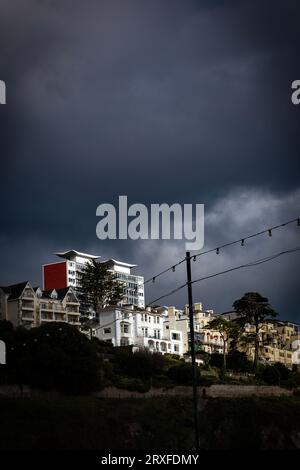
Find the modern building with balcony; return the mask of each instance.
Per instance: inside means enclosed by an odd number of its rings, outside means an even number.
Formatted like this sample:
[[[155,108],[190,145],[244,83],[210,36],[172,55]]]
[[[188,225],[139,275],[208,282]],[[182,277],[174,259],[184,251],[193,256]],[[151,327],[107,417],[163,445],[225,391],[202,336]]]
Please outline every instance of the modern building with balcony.
[[[112,258],[104,261],[100,261],[100,263],[106,266],[112,272],[116,275],[116,279],[124,284],[125,296],[122,303],[131,304],[137,307],[141,308],[145,308],[144,281],[144,277],[138,275],[132,274],[131,270],[138,265],[131,264],[116,260]]]
[[[59,257],[64,261],[61,261],[42,265],[43,285],[43,289],[46,290],[67,288],[71,286],[78,292],[80,289],[83,270],[87,263],[93,260],[96,260],[106,266],[112,272],[116,275],[116,279],[120,281],[124,284],[124,291],[125,295],[123,303],[129,303],[144,309],[145,304],[144,291],[144,280],[143,276],[136,275],[131,272],[137,265],[124,262],[113,259],[108,259],[104,261],[100,261],[100,256],[91,254],[84,253],[74,250],[55,253]]]

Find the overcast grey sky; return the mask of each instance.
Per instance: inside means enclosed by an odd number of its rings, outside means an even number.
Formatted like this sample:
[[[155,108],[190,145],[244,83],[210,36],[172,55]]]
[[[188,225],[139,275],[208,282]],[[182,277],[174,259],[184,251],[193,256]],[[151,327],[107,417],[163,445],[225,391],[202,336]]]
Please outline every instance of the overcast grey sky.
[[[144,241],[99,241],[96,237],[96,207],[103,202],[116,203],[118,195],[127,194],[130,202],[205,203],[205,249],[290,219],[300,215],[299,148],[300,107],[291,104],[291,82],[300,78],[299,1],[177,0],[90,0],[84,1],[2,0],[0,7],[0,78],[7,83],[7,104],[0,106],[1,173],[0,284],[30,279],[34,284],[41,284],[41,263],[55,260],[53,252],[72,248],[139,264],[137,272],[148,277],[184,256],[184,243]],[[233,301],[247,291],[256,290],[267,296],[283,318],[300,319],[298,298],[299,253],[266,264],[195,285],[194,300],[203,301],[205,307],[222,311],[230,309]],[[204,256],[192,266],[197,277],[298,245],[300,230],[295,226],[277,232],[273,237],[254,240],[243,248],[233,247],[220,254]],[[184,281],[183,269],[146,289],[146,300],[150,301]],[[164,302],[181,306],[186,302],[186,293],[182,291]]]

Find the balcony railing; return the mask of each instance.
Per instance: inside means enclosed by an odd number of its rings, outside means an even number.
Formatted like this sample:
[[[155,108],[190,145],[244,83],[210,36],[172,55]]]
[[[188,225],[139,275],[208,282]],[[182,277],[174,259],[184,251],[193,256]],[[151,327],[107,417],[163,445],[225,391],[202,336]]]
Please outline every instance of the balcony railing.
[[[42,316],[41,317],[41,321],[54,321],[54,317],[52,316],[48,316],[50,317],[46,316],[48,317]]]
[[[79,313],[78,309],[76,309],[73,307],[74,308],[70,307],[66,307],[65,311],[68,313],[69,313],[73,314],[71,313],[79,314]]]
[[[24,304],[23,302],[22,306],[22,310],[34,310],[34,304]]]
[[[24,312],[24,314],[22,311],[22,320],[32,320],[33,322],[34,318],[34,315],[30,315],[28,312]]]

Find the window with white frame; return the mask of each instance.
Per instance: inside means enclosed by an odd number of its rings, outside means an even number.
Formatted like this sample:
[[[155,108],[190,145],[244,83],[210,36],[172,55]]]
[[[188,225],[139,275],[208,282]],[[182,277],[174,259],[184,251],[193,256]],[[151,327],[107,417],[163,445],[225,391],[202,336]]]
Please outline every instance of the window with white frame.
[[[126,323],[122,323],[121,326],[121,331],[124,335],[124,333],[127,334],[129,333],[129,325]]]
[[[142,335],[145,337],[149,336],[148,335],[148,328],[144,327],[142,329]]]

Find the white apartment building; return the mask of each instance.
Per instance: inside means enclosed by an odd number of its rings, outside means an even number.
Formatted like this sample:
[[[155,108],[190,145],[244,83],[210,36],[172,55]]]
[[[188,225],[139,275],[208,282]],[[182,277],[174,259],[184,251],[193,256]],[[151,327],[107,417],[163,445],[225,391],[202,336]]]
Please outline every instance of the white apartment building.
[[[0,319],[10,321],[15,327],[19,326],[23,326],[27,328],[36,327],[51,322],[64,322],[70,324],[79,328],[81,324],[79,320],[80,315],[79,310],[79,302],[72,287],[68,287],[64,289],[53,289],[49,291],[42,291],[39,287],[33,288],[28,280],[21,283],[4,287],[0,287]]]
[[[125,287],[125,297],[122,303],[125,304],[131,304],[137,307],[141,308],[145,308],[144,281],[144,277],[133,274],[131,272],[132,269],[138,265],[127,263],[113,259],[109,259],[104,261],[100,261],[101,264],[105,265],[116,275],[116,279],[124,283]]]
[[[195,302],[193,308],[194,316],[194,332],[196,351],[204,351],[208,353],[223,353],[223,348],[224,344],[222,339],[220,333],[209,328],[209,324],[216,316],[213,310],[204,310],[201,302]],[[171,326],[176,324],[176,328],[183,332],[183,339],[186,350],[189,349],[190,336],[189,313],[188,305],[185,305],[185,309],[181,310],[174,307],[166,307],[166,306],[158,308],[158,311],[166,316]]]
[[[108,307],[102,310],[99,315],[99,325],[96,331],[96,336],[101,340],[110,342],[115,346],[123,346],[132,345],[134,350],[145,349],[163,354],[167,353],[182,356],[186,353],[188,349],[186,340],[188,332],[184,330],[183,324],[179,328],[176,322],[170,322],[168,317],[165,313],[161,313],[156,309],[147,308],[143,310],[132,305],[124,305],[122,306],[114,306]]]
[[[64,288],[71,286],[75,289],[80,290],[82,274],[83,269],[89,261],[96,260],[109,268],[109,270],[116,274],[116,278],[124,283],[125,293],[125,297],[123,303],[130,303],[141,308],[145,307],[144,288],[144,277],[132,274],[131,270],[138,265],[127,263],[113,259],[109,259],[104,261],[100,261],[100,256],[84,253],[74,250],[56,253],[57,256],[63,259],[63,261],[42,265],[43,277],[43,290]]]
[[[290,343],[290,347],[292,354],[292,364],[299,365],[300,365],[300,337],[299,333],[296,333],[291,339]]]

